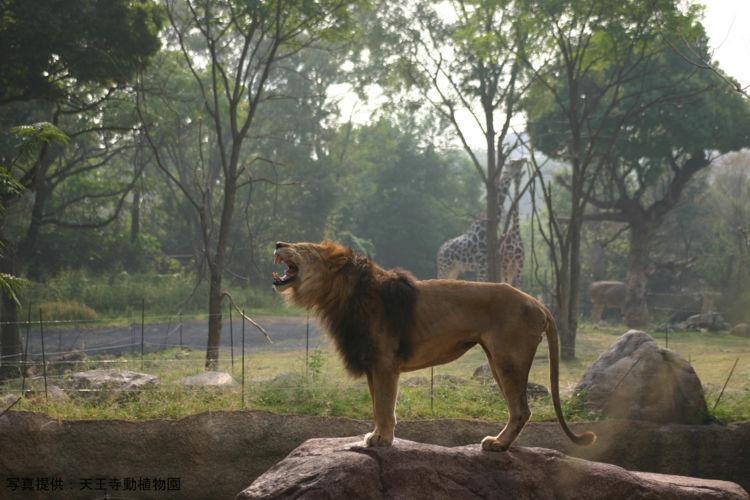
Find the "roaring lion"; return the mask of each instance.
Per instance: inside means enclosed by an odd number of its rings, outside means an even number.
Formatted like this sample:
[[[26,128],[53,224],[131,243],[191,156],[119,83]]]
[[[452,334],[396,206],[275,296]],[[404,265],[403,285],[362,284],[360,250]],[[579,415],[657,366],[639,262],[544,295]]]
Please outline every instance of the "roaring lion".
[[[560,403],[558,377],[559,364],[558,337],[554,320],[545,306],[531,296],[503,283],[481,283],[451,280],[417,280],[404,270],[384,270],[369,259],[333,242],[325,241],[319,244],[277,242],[274,254],[276,264],[285,264],[287,268],[283,275],[274,274],[274,286],[289,303],[306,308],[317,314],[329,331],[349,373],[355,376],[366,375],[374,409],[374,430],[365,436],[365,446],[389,446],[393,441],[396,422],[395,411],[399,374],[453,361],[477,344],[483,348],[494,376],[507,402],[510,417],[505,427],[497,436],[487,436],[482,441],[483,450],[504,451],[511,446],[531,416],[526,393],[528,375],[538,345],[546,333],[550,351],[550,371],[551,391],[556,415],[563,430],[574,443],[587,446],[596,439],[592,432],[574,434],[565,422]]]

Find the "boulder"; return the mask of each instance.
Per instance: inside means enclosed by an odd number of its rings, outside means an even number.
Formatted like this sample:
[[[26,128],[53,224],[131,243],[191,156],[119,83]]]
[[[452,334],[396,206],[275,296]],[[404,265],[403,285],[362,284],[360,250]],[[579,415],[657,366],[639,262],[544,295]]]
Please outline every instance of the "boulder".
[[[178,384],[183,386],[222,387],[229,387],[236,386],[237,382],[230,374],[225,372],[209,371],[190,376],[185,377],[178,380]]]
[[[532,383],[530,381],[527,385],[527,396],[532,399],[548,397],[550,394],[546,387],[540,384]]]
[[[429,385],[430,381],[429,378],[421,376],[412,377],[402,381],[400,384],[403,387],[416,387],[420,386]]]
[[[744,337],[750,337],[750,326],[746,323],[739,323],[732,328],[729,333],[733,336]]]
[[[63,389],[56,385],[48,385],[47,390],[47,396],[49,401],[60,402],[66,402],[70,401],[70,397],[68,395]],[[40,395],[44,397],[43,389]]]
[[[466,385],[468,382],[468,380],[462,377],[457,376],[448,374],[439,374],[434,376],[434,385],[439,386],[453,386]]]
[[[697,314],[690,316],[684,321],[675,324],[674,327],[677,330],[699,330],[720,331],[729,329],[729,324],[726,322],[721,314],[716,312],[706,312],[708,313]]]
[[[158,377],[148,374],[124,370],[108,369],[97,369],[82,372],[72,373],[68,379],[74,389],[84,392],[89,391],[93,392],[104,391],[114,392],[135,391],[150,387],[156,385],[159,381]]]
[[[19,397],[18,395],[11,393],[0,395],[0,412],[5,410],[13,404],[14,404]]]
[[[641,472],[632,472],[617,466],[573,458],[551,449],[514,447],[506,453],[483,452],[478,444],[451,448],[396,439],[392,448],[362,448],[362,437],[309,439],[237,495],[237,499],[284,498],[431,499],[437,498],[538,499],[643,498],[676,499],[749,499],[748,495],[739,485],[730,482]]]
[[[489,384],[496,385],[494,378],[488,364],[485,363],[476,368],[472,376],[472,379],[476,380],[483,384]],[[529,398],[535,399],[549,396],[549,392],[545,386],[538,384],[529,382],[527,385],[527,394]]]
[[[485,383],[494,382],[493,375],[487,363],[484,363],[475,369],[472,376],[472,379]]]
[[[602,353],[584,375],[574,391],[577,399],[589,410],[607,417],[651,421],[659,423],[674,423],[695,424],[706,423],[710,420],[701,383],[692,366],[675,352],[659,347],[651,337],[642,331],[630,330],[616,341],[606,352]]]

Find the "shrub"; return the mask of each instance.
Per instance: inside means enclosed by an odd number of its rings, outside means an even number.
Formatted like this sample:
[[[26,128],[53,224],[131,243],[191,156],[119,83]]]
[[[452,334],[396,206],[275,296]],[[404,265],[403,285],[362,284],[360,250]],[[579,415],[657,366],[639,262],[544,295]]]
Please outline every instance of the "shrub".
[[[44,318],[58,320],[93,320],[97,318],[97,312],[90,307],[77,301],[69,300],[71,301],[55,301],[42,303],[40,307]]]

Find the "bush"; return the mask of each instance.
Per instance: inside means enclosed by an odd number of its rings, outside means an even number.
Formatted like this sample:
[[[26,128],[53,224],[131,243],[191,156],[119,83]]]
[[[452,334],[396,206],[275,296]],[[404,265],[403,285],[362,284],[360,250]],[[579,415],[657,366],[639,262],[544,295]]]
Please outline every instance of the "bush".
[[[45,302],[41,304],[40,308],[44,317],[45,318],[59,320],[93,320],[97,318],[97,312],[89,306],[76,301],[61,301]]]

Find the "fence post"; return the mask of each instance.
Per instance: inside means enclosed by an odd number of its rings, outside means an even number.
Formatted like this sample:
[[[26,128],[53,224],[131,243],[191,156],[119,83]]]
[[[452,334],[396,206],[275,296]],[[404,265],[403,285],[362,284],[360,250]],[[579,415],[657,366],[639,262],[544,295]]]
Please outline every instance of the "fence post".
[[[180,310],[179,317],[179,340],[180,348],[182,351],[183,347],[183,335],[182,337],[183,330],[183,326],[182,313]]]
[[[234,374],[234,360],[233,337],[233,326],[232,305],[230,300],[229,307],[229,319],[230,341],[230,348],[231,370]]]
[[[29,340],[30,336],[31,316],[31,305],[28,309],[27,319],[27,323],[25,345],[23,360],[22,377],[22,382],[21,397],[25,397],[25,391],[26,377],[28,369],[28,360]]]
[[[135,349],[135,339],[133,325],[132,310],[131,306],[128,306],[128,323],[131,341],[131,351],[132,353]]]
[[[245,403],[245,312],[243,308],[242,313],[242,345],[241,366],[242,370],[241,379],[241,408],[244,409]]]
[[[144,366],[144,341],[145,319],[145,298],[142,298],[141,321],[141,372],[143,372]]]
[[[45,393],[45,399],[48,403],[47,373],[46,360],[45,346],[44,341],[43,318],[42,314],[42,310],[40,307],[39,312],[39,319],[41,339],[42,354],[43,364],[43,373]]]
[[[306,332],[306,340],[305,363],[305,378],[309,377],[308,376],[308,370],[309,362],[308,364],[309,354],[309,312],[307,313]]]
[[[434,412],[434,367],[431,367],[430,386],[430,406],[431,412]]]

